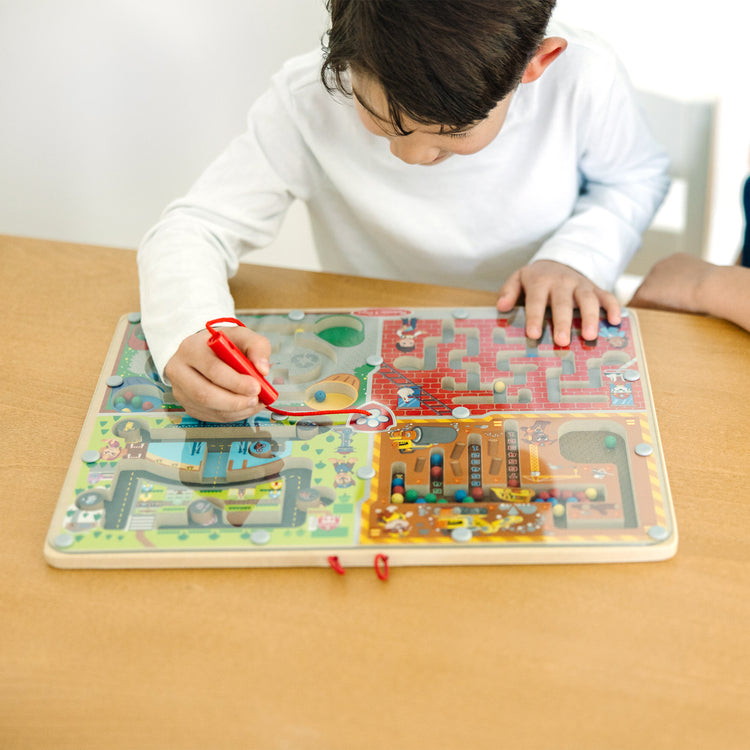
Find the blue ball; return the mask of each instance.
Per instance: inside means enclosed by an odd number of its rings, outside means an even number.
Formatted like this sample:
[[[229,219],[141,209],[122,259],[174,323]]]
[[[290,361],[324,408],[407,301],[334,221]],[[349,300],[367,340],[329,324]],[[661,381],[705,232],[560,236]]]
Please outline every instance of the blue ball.
[[[317,402],[321,402],[325,401],[326,397],[326,395],[325,391],[321,390],[314,392],[314,397]]]

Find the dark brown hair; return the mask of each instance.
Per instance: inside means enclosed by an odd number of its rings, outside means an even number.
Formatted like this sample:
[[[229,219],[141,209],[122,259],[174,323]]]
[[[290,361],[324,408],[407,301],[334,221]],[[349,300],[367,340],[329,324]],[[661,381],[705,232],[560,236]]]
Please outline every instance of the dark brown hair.
[[[388,115],[397,133],[407,133],[402,123],[404,117],[423,124],[437,124],[449,129],[462,129],[485,118],[493,108],[517,86],[527,65],[543,40],[555,0],[327,0],[331,23],[324,49],[325,56],[321,74],[326,89],[352,95],[343,75],[349,69],[373,79],[382,86],[388,102]]]

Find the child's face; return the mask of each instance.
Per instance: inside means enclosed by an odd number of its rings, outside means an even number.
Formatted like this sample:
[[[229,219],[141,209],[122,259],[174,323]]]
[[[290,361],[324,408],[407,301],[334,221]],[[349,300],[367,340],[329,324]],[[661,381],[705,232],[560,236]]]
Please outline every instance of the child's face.
[[[509,108],[512,94],[500,101],[486,118],[459,132],[440,132],[440,126],[419,124],[404,117],[403,126],[409,132],[406,136],[395,132],[388,116],[387,100],[380,84],[371,78],[351,72],[351,80],[356,110],[363,125],[370,133],[389,139],[391,152],[406,163],[429,166],[437,164],[455,154],[466,155],[476,153],[491,143],[501,130]]]

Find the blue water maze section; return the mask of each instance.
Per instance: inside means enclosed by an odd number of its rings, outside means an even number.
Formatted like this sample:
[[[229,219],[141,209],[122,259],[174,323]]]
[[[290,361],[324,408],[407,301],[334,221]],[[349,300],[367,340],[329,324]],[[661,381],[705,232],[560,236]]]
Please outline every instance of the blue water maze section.
[[[164,459],[165,462],[178,463],[190,466],[199,466],[205,456],[206,450],[206,442],[185,442],[187,443],[167,441],[162,442],[154,441],[149,444],[148,452],[154,457]]]
[[[228,459],[228,455],[216,452],[208,454],[203,475],[205,479],[222,479],[226,478],[226,471]]]
[[[226,480],[228,467],[238,468],[259,466],[268,462],[286,457],[291,454],[291,442],[285,441],[279,445],[273,444],[276,450],[271,452],[271,442],[255,439],[234,441],[229,445],[228,449],[208,451],[206,441],[172,442],[152,442],[149,447],[149,452],[154,459],[174,464],[180,464],[198,469],[205,460],[202,475],[205,479]],[[260,456],[252,455],[251,448],[266,455]]]

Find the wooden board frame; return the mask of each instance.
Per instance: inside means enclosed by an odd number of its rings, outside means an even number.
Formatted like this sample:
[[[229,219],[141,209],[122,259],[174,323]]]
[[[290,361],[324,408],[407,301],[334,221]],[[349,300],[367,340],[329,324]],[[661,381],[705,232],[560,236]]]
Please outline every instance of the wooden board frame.
[[[525,339],[523,309],[502,314],[491,308],[346,309],[241,311],[238,317],[273,340],[272,377],[280,395],[276,405],[298,410],[356,406],[370,411],[371,420],[357,415],[316,419],[279,419],[266,412],[236,425],[207,425],[188,418],[155,373],[136,313],[122,317],[116,331],[45,541],[45,557],[53,566],[69,568],[234,567],[372,565],[377,558],[391,565],[462,565],[653,561],[673,557],[677,548],[677,530],[637,320],[629,310],[619,328],[601,322],[597,342],[584,342],[575,333],[570,347],[555,347],[547,328],[539,342]]]

